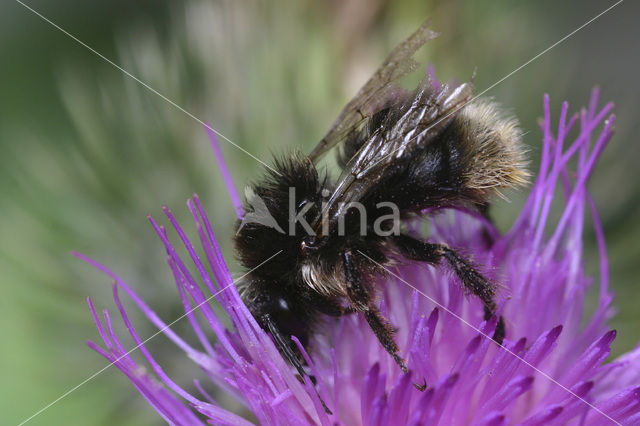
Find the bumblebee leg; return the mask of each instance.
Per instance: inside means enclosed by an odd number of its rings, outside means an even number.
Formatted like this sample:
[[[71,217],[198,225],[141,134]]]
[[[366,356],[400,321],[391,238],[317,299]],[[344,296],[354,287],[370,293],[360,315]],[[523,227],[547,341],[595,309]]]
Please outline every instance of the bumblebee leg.
[[[478,297],[484,303],[484,316],[485,320],[490,319],[496,312],[497,306],[494,300],[495,292],[494,285],[475,269],[470,262],[454,250],[443,244],[437,244],[425,242],[406,235],[401,235],[394,238],[395,244],[407,258],[414,260],[423,261],[433,264],[438,264],[445,260],[450,266],[459,278],[466,289]],[[504,318],[500,317],[493,336],[493,340],[502,345],[505,334]]]
[[[315,377],[307,374],[300,362],[298,358],[294,353],[282,334],[277,327],[275,323],[271,318],[269,314],[264,314],[261,318],[262,322],[266,325],[274,339],[280,351],[290,363],[290,364],[294,366],[302,378],[308,376],[314,385],[317,383]],[[316,388],[316,393],[321,402],[323,407],[328,414],[332,414],[332,411],[327,406]]]
[[[495,331],[494,330],[493,340],[502,345],[502,343],[506,334],[505,325],[503,317],[499,316]],[[484,319],[489,320],[495,313],[496,308],[494,302],[493,310],[489,307],[485,305],[484,308]]]
[[[344,253],[344,263],[347,282],[347,293],[352,306],[355,311],[362,312],[369,325],[380,342],[385,349],[394,359],[404,373],[408,372],[407,366],[402,358],[397,354],[399,349],[393,337],[393,331],[389,323],[372,303],[372,299],[369,293],[362,283],[360,274],[354,262],[352,253],[348,251]]]

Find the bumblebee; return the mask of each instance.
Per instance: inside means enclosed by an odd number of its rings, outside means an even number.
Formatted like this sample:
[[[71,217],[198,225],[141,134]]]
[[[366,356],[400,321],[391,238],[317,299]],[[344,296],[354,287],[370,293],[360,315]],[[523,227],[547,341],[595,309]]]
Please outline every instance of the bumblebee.
[[[412,56],[423,44],[437,36],[425,23],[397,47],[342,111],[328,132],[308,156],[298,152],[277,158],[262,180],[248,187],[245,219],[238,221],[234,243],[240,261],[250,272],[242,288],[244,300],[258,323],[271,334],[285,357],[304,375],[301,357],[290,337],[295,335],[305,348],[323,316],[363,315],[381,344],[405,373],[408,367],[400,355],[391,324],[381,314],[375,303],[374,276],[384,274],[388,266],[409,262],[425,262],[431,265],[448,267],[455,273],[466,290],[482,300],[486,320],[496,314],[495,285],[480,273],[471,261],[447,245],[429,242],[402,229],[403,220],[443,208],[464,208],[485,212],[492,196],[501,190],[526,183],[527,175],[520,131],[516,119],[505,114],[490,100],[473,98],[473,84],[437,85],[427,74],[413,91],[406,90],[397,85],[400,79],[418,67]],[[318,171],[318,159],[335,146],[341,173],[336,181]],[[500,344],[505,336],[504,321],[500,317],[493,339]],[[278,250],[283,250],[265,265],[253,270]]]

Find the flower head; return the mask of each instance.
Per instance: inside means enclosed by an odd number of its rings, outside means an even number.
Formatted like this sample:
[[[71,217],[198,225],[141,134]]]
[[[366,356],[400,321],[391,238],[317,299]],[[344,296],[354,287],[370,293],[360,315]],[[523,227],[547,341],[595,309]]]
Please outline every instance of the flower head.
[[[134,329],[119,299],[119,289],[125,292],[155,326],[186,353],[218,387],[240,399],[262,424],[462,424],[495,425],[510,424],[543,425],[580,421],[585,424],[640,423],[640,348],[604,365],[616,333],[605,325],[611,311],[612,296],[608,288],[608,268],[602,229],[585,183],[612,133],[611,104],[598,108],[598,93],[595,89],[588,108],[568,119],[568,105],[563,103],[557,131],[551,118],[548,97],[544,98],[543,143],[540,169],[522,213],[504,236],[484,219],[459,210],[432,216],[430,239],[463,248],[486,273],[500,283],[500,311],[505,320],[507,333],[503,347],[490,340],[497,320],[484,321],[481,302],[465,295],[455,276],[422,263],[398,267],[385,277],[379,277],[380,309],[397,331],[396,338],[411,373],[403,374],[358,314],[327,322],[322,332],[313,337],[308,354],[293,336],[318,384],[314,384],[306,376],[303,383],[279,352],[270,335],[260,328],[241,299],[215,238],[211,223],[196,195],[186,203],[194,221],[204,256],[200,256],[168,209],[163,210],[199,274],[192,275],[186,261],[178,255],[164,227],[149,218],[167,251],[167,261],[173,274],[184,309],[200,346],[194,347],[177,334],[117,275],[91,259],[78,255],[114,279],[114,298],[126,327],[157,379],[136,364],[115,334],[107,311],[101,320],[89,299],[89,305],[105,347],[88,344],[122,371],[160,414],[171,424],[199,424],[203,418],[214,424],[249,424],[247,420],[220,407],[196,381],[200,395],[191,395],[165,374]],[[585,295],[594,281],[583,272],[582,244],[585,210],[590,211],[600,253],[600,276],[597,282],[598,303],[593,313],[585,313]],[[549,223],[550,209],[560,190],[564,193],[564,208],[557,223]],[[209,302],[216,299],[233,325],[228,329]],[[218,338],[215,343],[209,341],[202,326],[211,328]],[[429,386],[421,393],[413,383],[424,378]],[[320,398],[333,410],[327,414]],[[206,324],[194,316],[199,311]],[[230,191],[238,207],[237,193]]]

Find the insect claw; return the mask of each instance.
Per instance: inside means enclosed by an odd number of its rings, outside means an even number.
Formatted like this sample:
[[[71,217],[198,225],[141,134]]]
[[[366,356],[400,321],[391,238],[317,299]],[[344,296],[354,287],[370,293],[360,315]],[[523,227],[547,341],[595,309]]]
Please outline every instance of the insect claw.
[[[418,390],[422,392],[426,390],[427,386],[426,379],[423,379],[423,384],[421,385],[414,383],[414,387]]]
[[[320,396],[320,400],[324,409],[327,414],[332,415],[333,415],[333,413],[327,406],[322,398]]]

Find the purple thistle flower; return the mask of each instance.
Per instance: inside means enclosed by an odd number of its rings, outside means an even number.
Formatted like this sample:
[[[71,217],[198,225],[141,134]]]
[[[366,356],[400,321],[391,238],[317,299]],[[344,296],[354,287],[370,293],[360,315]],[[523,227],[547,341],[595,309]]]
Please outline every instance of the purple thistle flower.
[[[430,239],[463,248],[500,284],[500,310],[506,322],[507,336],[501,348],[490,339],[497,320],[484,321],[482,304],[474,297],[466,297],[455,276],[423,264],[399,267],[381,280],[381,310],[397,330],[396,338],[411,373],[403,374],[359,315],[348,315],[326,325],[325,332],[312,338],[313,353],[307,354],[294,337],[318,383],[314,386],[306,376],[302,384],[293,369],[281,356],[270,336],[260,328],[242,301],[216,241],[212,227],[197,195],[188,201],[204,255],[200,257],[167,207],[164,212],[199,273],[193,276],[184,260],[179,257],[164,227],[149,217],[164,246],[186,315],[199,342],[197,349],[181,338],[124,281],[108,269],[83,255],[77,255],[114,279],[113,296],[128,331],[157,378],[135,363],[115,334],[107,311],[101,320],[89,298],[88,303],[105,348],[88,341],[88,345],[118,367],[167,422],[179,425],[201,424],[203,418],[214,424],[246,425],[251,423],[219,406],[195,380],[200,395],[191,395],[167,376],[137,334],[120,301],[119,290],[123,290],[154,325],[190,357],[212,382],[244,403],[262,424],[384,425],[391,424],[501,425],[506,424],[538,425],[574,423],[587,424],[640,424],[640,347],[605,365],[615,333],[605,325],[611,313],[612,296],[608,288],[608,267],[602,228],[585,184],[601,152],[613,134],[612,104],[598,108],[598,90],[593,90],[589,107],[568,119],[568,103],[563,103],[557,131],[551,120],[548,95],[544,99],[542,158],[538,175],[522,213],[505,236],[481,218],[456,210],[432,217]],[[588,316],[583,301],[593,280],[583,274],[582,235],[586,208],[590,211],[600,254],[597,308]],[[564,193],[565,207],[557,223],[551,224],[547,218],[559,187]],[[215,297],[234,327],[228,329],[208,302]],[[215,344],[209,341],[195,314],[198,310],[217,337]],[[425,378],[429,386],[423,393],[414,388],[414,378]],[[229,190],[239,215],[242,211],[234,188]],[[490,232],[496,243],[487,247],[486,232]],[[327,415],[318,394],[334,412]],[[226,183],[232,186],[227,169],[222,163]],[[574,126],[577,137],[567,139]],[[569,172],[569,162],[575,165],[575,172]],[[207,293],[197,284],[203,281]]]

